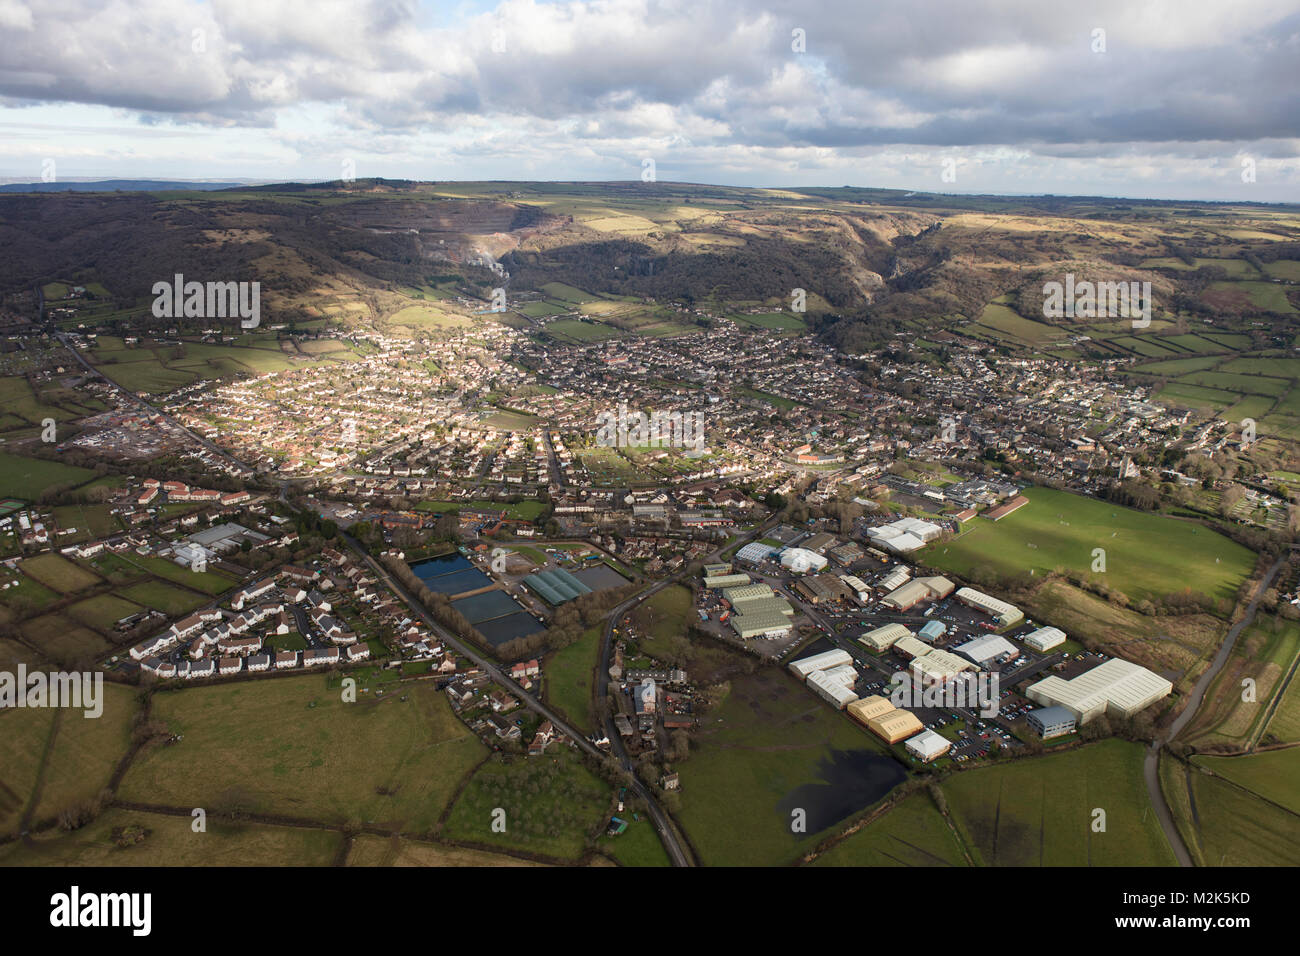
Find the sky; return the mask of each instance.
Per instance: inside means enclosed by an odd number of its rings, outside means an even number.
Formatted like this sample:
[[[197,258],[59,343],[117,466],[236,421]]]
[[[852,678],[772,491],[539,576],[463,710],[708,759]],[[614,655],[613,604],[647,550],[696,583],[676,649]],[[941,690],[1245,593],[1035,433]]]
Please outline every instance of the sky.
[[[750,186],[874,186],[954,193],[1008,193],[1300,202],[1300,0],[1128,0],[1057,3],[1040,0],[800,0],[623,0],[432,3],[398,0],[0,0],[0,178],[10,181],[92,177],[303,181],[375,176],[424,180],[638,180],[651,159],[657,180]]]

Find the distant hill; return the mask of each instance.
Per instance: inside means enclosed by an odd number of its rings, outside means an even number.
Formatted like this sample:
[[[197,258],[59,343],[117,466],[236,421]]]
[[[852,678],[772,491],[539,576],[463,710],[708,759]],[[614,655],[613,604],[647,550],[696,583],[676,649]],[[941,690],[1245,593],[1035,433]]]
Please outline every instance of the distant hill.
[[[103,180],[99,181],[68,181],[0,184],[0,193],[92,192],[200,190],[207,191],[241,187],[245,185],[237,182],[215,182],[152,180]]]

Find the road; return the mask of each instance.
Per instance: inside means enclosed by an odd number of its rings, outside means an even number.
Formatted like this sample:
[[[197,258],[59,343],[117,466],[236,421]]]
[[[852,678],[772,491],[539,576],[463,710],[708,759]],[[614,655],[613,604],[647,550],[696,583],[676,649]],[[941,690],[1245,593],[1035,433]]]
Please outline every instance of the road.
[[[551,721],[556,729],[570,738],[585,752],[599,760],[604,760],[606,755],[585,736],[562,717],[512,680],[494,663],[472,647],[452,635],[434,620],[422,603],[369,554],[362,545],[348,534],[339,532],[350,548],[398,595],[403,599],[433,633],[463,656],[472,661],[493,681],[518,699],[529,709]],[[667,815],[658,804],[650,789],[633,773],[631,789],[644,800],[648,814],[654,822],[670,858],[675,866],[692,866],[693,862],[683,845]],[[630,769],[624,762],[624,769]]]
[[[196,434],[167,413],[159,409],[137,395],[114,382],[87,361],[79,349],[69,342],[64,333],[54,333],[58,339],[87,371],[103,380],[113,389],[130,401],[167,421],[209,452],[231,465],[246,475],[255,475],[255,470],[232,456],[212,442]]]
[[[594,687],[594,701],[597,714],[604,712],[603,701],[609,694],[610,674],[614,644],[613,630],[628,612],[645,600],[667,587],[677,583],[686,572],[687,564],[682,569],[617,606],[608,614],[604,628]],[[611,750],[624,770],[632,774],[637,783],[641,784],[640,778],[635,775],[634,767],[615,724],[612,711],[604,715],[603,731],[610,742]],[[760,535],[775,522],[770,522],[733,540],[729,540],[704,558],[704,564],[716,561],[721,552],[734,545],[742,545]],[[642,784],[636,791],[656,813],[665,815],[648,789]],[[661,836],[666,832],[661,828]]]
[[[1254,619],[1258,605],[1284,562],[1285,557],[1279,557],[1271,567],[1257,589],[1242,618],[1230,628],[1223,643],[1206,672],[1201,675],[1189,696],[1188,703],[1163,736],[1152,742],[1145,757],[1143,770],[1150,801],[1180,866],[1191,867],[1194,863],[1165,799],[1159,780],[1159,761],[1162,748],[1174,739],[1195,715],[1202,703],[1209,687],[1228,660],[1239,635]]]

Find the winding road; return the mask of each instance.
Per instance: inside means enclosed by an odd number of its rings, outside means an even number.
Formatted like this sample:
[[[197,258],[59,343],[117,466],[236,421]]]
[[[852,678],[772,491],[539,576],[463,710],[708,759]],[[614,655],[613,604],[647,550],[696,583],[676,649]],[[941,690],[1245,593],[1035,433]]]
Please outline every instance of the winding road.
[[[1162,749],[1177,736],[1195,715],[1200,707],[1211,684],[1227,662],[1240,634],[1253,620],[1263,595],[1271,585],[1286,558],[1280,556],[1271,567],[1258,587],[1242,618],[1232,625],[1210,666],[1197,681],[1183,710],[1170,726],[1165,734],[1151,743],[1145,756],[1143,770],[1150,801],[1180,866],[1190,867],[1195,865],[1166,801],[1159,780],[1159,762]]]

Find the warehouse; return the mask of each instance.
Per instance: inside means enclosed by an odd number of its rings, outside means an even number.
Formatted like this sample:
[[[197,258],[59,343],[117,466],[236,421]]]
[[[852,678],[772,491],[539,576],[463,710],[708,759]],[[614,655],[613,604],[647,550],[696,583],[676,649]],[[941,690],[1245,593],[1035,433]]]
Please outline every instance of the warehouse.
[[[842,664],[834,667],[820,670],[813,673],[822,679],[838,682],[851,688],[856,682],[859,675],[853,664]],[[809,675],[810,679],[815,675]]]
[[[927,654],[913,659],[911,663],[911,671],[915,679],[920,681],[922,686],[927,688],[936,684],[946,684],[964,671],[973,670],[974,666],[969,661],[943,650],[932,650]]]
[[[932,652],[932,648],[909,633],[907,636],[899,637],[894,643],[892,649],[907,659],[922,657]]]
[[[1045,652],[1058,646],[1066,640],[1066,633],[1058,628],[1049,626],[1040,628],[1023,638],[1023,642],[1032,649],[1041,652]]]
[[[747,601],[759,598],[770,598],[775,595],[769,584],[762,582],[750,583],[747,577],[744,583],[734,586],[730,586],[722,590],[722,597],[735,608]]]
[[[952,649],[956,653],[962,655],[983,669],[992,663],[1013,659],[1019,655],[1014,645],[1001,636],[988,634],[978,637]]]
[[[591,588],[563,569],[551,569],[527,575],[522,581],[525,585],[539,595],[550,605],[557,606],[584,594],[591,593]]]
[[[924,729],[920,720],[911,712],[906,710],[894,709],[888,713],[870,720],[866,724],[869,729],[888,744],[895,744],[912,736]]]
[[[842,575],[841,580],[847,588],[851,590],[861,604],[866,604],[870,599],[870,589],[868,585],[858,577],[853,575]]]
[[[1055,676],[1050,676],[1030,686],[1024,693],[1032,700],[1046,706],[1062,706],[1072,713],[1080,725],[1088,723],[1103,713],[1124,718],[1131,717],[1172,692],[1171,682],[1143,667],[1121,659],[1114,658],[1068,681]]]
[[[1023,620],[1023,613],[1013,605],[968,587],[964,587],[956,591],[957,599],[968,606],[972,607],[985,613],[996,619],[1003,626],[1012,626]]]
[[[870,695],[855,702],[848,707],[849,714],[860,722],[865,725],[872,719],[889,713],[897,709],[888,698],[877,695]]]
[[[856,542],[848,542],[837,547],[831,549],[826,553],[837,563],[846,567],[865,557],[865,552]]]
[[[823,571],[829,563],[827,558],[810,550],[802,548],[787,548],[781,552],[780,562],[782,566],[796,573],[805,573],[809,571]]]
[[[761,563],[771,558],[774,552],[772,547],[758,542],[754,542],[745,545],[739,549],[735,556],[739,560],[755,564]]]
[[[951,748],[951,742],[934,731],[924,730],[923,732],[909,739],[905,743],[906,750],[925,763],[929,763],[947,753]]]
[[[732,615],[729,622],[738,636],[743,639],[766,638],[775,639],[787,636],[792,626],[790,619],[778,611],[758,610],[753,612]]]
[[[732,566],[727,563],[712,563],[703,565],[704,576],[720,576],[732,573]]]
[[[908,517],[870,529],[867,533],[872,545],[901,554],[917,550],[940,536],[943,530],[939,525],[918,519]]]
[[[921,601],[943,599],[952,594],[955,586],[950,580],[941,576],[930,576],[916,579],[892,591],[882,599],[882,604],[900,611],[909,610]]]
[[[751,579],[746,573],[731,573],[704,577],[704,587],[711,589],[721,589],[738,587],[749,584]]]
[[[878,586],[884,591],[889,592],[899,588],[909,580],[911,576],[910,569],[900,566],[891,571],[878,582]]]
[[[837,577],[827,574],[821,574],[802,578],[793,583],[794,589],[810,603],[817,604],[824,602],[830,602],[847,598],[849,593],[843,584]]]
[[[890,623],[866,633],[858,640],[875,652],[882,653],[890,648],[901,638],[914,636],[904,625],[897,623]]]
[[[1076,728],[1076,719],[1074,714],[1066,708],[1061,706],[1049,706],[1030,711],[1026,716],[1026,720],[1029,726],[1045,740],[1050,739],[1073,732]]]
[[[918,638],[928,643],[932,643],[942,637],[946,632],[946,625],[939,621],[932,620],[926,623],[917,633]]]
[[[831,677],[829,671],[815,671],[808,676],[807,684],[816,694],[840,710],[858,700],[858,696],[853,691],[851,685],[846,686],[844,682]]]
[[[789,670],[801,679],[806,679],[808,675],[816,671],[852,663],[852,657],[848,652],[841,649],[835,649],[806,658],[794,661],[789,664]]]
[[[801,547],[814,551],[820,554],[824,554],[826,550],[837,545],[837,539],[833,534],[822,532],[813,535],[801,543]]]

